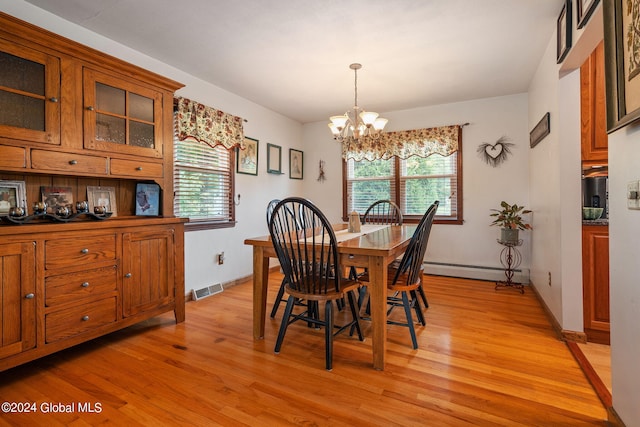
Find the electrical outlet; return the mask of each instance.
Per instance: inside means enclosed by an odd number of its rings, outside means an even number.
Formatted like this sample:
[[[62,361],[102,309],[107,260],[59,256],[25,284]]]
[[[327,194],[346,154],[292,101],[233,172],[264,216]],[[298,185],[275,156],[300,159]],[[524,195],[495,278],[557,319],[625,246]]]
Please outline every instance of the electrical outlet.
[[[224,263],[224,258],[225,260],[224,253],[225,252],[221,252],[221,253],[217,255],[217,260],[219,265],[225,264]]]
[[[628,209],[640,209],[640,188],[639,181],[630,181],[627,186],[627,205]]]

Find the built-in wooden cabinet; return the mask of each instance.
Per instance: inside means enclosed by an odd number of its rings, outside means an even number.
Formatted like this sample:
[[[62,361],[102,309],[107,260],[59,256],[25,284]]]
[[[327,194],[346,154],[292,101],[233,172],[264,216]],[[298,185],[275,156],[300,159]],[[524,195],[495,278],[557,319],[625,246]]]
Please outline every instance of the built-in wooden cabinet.
[[[35,242],[26,240],[7,243],[0,243],[0,317],[2,321],[2,328],[0,328],[0,360],[5,359],[36,347],[36,293]]]
[[[181,84],[26,23],[0,12],[0,179],[26,182],[26,205],[30,214],[34,202],[41,200],[40,186],[71,186],[74,201],[86,200],[88,186],[115,187],[117,216],[104,220],[81,217],[65,223],[38,220],[18,225],[0,219],[0,371],[116,330],[170,310],[174,310],[176,321],[184,321],[184,220],[173,217],[173,94]],[[137,182],[156,182],[161,188],[160,217],[135,216],[135,191]]]
[[[4,137],[29,142],[60,145],[60,59],[52,54],[29,48],[7,40],[0,39],[0,96],[0,134]]]
[[[123,316],[131,316],[152,308],[169,304],[175,298],[173,280],[175,275],[174,266],[174,229],[152,229],[141,231],[123,233]]]
[[[581,117],[581,148],[583,165],[587,166],[596,165],[607,165],[608,159],[608,141],[606,125],[606,102],[604,68],[604,49],[602,41],[583,64],[580,69]]]
[[[583,327],[588,341],[605,344],[609,344],[609,249],[608,226],[606,218],[595,223],[587,221],[583,221],[582,235],[583,299]],[[581,149],[583,173],[588,172],[593,176],[602,176],[607,174],[608,156],[608,138],[606,130],[606,103],[604,69],[604,49],[602,41],[582,65],[580,69],[581,93]],[[592,175],[596,170],[601,170],[597,175]]]
[[[144,84],[120,76],[116,77],[85,67],[83,76],[84,110],[84,148],[110,153],[115,152],[160,159],[163,155],[162,130],[162,107],[163,93]]]
[[[583,253],[582,261],[583,269],[583,306],[584,328],[588,341],[603,344],[609,344],[610,319],[609,300],[609,240],[608,225],[583,225],[582,231]]]

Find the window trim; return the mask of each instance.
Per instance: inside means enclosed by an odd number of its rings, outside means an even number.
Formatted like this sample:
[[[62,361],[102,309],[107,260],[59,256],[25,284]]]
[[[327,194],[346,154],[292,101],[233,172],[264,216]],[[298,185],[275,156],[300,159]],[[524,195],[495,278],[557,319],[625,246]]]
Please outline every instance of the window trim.
[[[457,203],[457,218],[444,217],[436,215],[434,219],[434,224],[443,224],[462,225],[464,221],[463,212],[463,194],[462,190],[463,186],[462,153],[462,142],[460,139],[458,151],[456,151],[457,157],[456,161],[457,177],[456,193]],[[348,221],[347,203],[348,197],[347,160],[343,159],[342,166],[343,198],[342,221]],[[400,172],[400,157],[394,156],[395,167],[393,180],[396,189],[397,189],[394,202],[400,206],[400,187],[401,183]],[[418,215],[405,215],[403,212],[403,223],[418,223],[421,217]]]

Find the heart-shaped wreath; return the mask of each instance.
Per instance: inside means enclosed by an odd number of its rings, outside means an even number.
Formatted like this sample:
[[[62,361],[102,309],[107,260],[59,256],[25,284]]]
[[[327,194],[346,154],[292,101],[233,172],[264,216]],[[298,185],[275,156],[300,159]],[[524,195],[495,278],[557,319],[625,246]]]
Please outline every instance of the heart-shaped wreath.
[[[512,154],[510,148],[516,144],[505,142],[509,139],[505,136],[501,136],[494,144],[484,143],[478,146],[477,152],[479,155],[485,162],[493,167],[496,167],[506,160],[509,154]]]

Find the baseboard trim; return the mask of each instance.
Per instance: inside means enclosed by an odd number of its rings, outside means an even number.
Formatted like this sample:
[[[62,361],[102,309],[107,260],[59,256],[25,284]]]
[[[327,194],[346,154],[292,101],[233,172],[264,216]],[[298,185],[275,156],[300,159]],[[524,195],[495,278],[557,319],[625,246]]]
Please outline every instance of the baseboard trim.
[[[440,276],[492,281],[505,281],[505,272],[503,267],[492,267],[476,265],[459,264],[428,261],[424,261],[425,274]],[[529,273],[529,269],[514,269],[513,281],[524,285],[528,285],[530,280]]]
[[[531,282],[529,287],[534,293],[537,299],[545,312],[545,314],[558,338],[564,341],[569,341],[583,343],[587,343],[587,335],[583,332],[567,330],[563,329],[539,293],[535,284]]]
[[[601,379],[576,342],[568,341],[566,343],[570,351],[581,368],[596,393],[607,410],[612,407],[612,398],[611,394]]]
[[[625,427],[625,425],[621,418],[619,417],[617,413],[613,407],[608,407],[607,409],[608,419],[609,423],[611,423],[613,427]]]
[[[536,285],[532,281],[529,287],[534,293],[538,301],[542,307],[544,311],[546,316],[550,323],[558,339],[563,340],[565,339],[562,329],[559,322],[557,320],[538,291]]]

